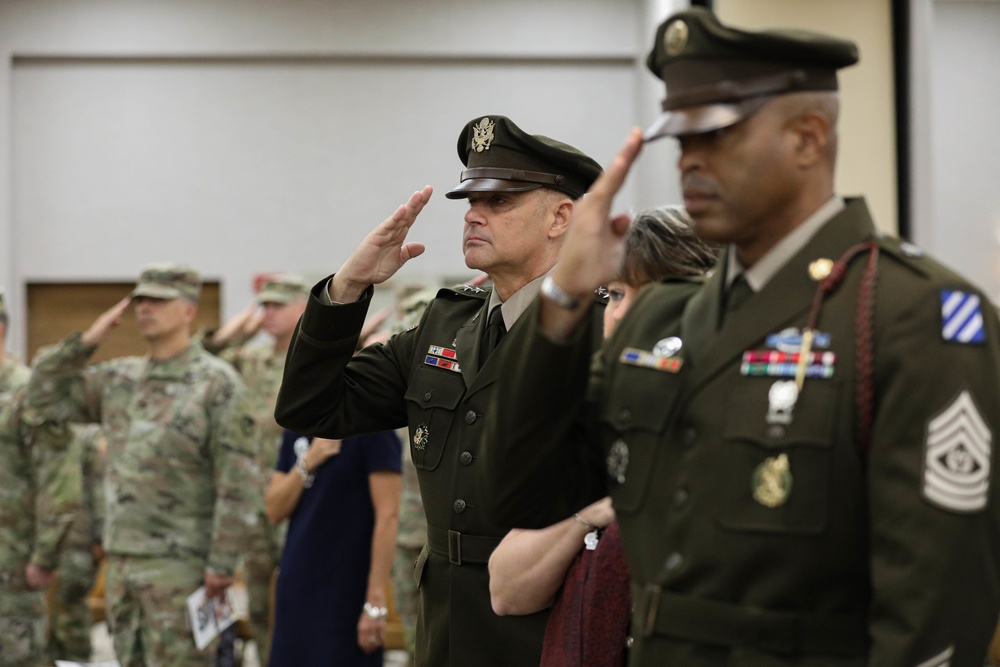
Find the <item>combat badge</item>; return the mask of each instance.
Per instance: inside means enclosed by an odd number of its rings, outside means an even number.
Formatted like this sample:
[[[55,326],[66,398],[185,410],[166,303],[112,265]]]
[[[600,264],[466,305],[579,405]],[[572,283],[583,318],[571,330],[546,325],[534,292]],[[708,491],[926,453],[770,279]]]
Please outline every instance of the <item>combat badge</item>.
[[[785,352],[796,352],[800,351],[802,344],[802,335],[799,329],[794,327],[785,329],[777,333],[768,335],[766,339],[766,346]],[[826,349],[830,347],[830,334],[818,331],[814,331],[812,343],[811,347],[819,349]]]
[[[752,478],[752,486],[753,498],[760,504],[769,508],[779,507],[785,503],[790,495],[793,481],[787,454],[783,453],[778,456],[768,458],[764,461],[754,470]]]
[[[792,412],[798,398],[799,391],[795,381],[791,380],[781,380],[774,383],[771,387],[768,394],[769,405],[767,419],[767,424],[782,424],[786,425],[792,423]]]
[[[608,473],[610,477],[620,484],[624,484],[629,461],[629,449],[625,441],[618,439],[612,446],[606,460]]]
[[[482,152],[489,149],[494,136],[495,123],[484,117],[478,124],[473,125],[472,149],[477,152]]]
[[[414,432],[412,440],[413,448],[418,451],[424,451],[429,439],[429,430],[427,426],[423,424],[417,426]]]
[[[958,290],[941,290],[942,336],[943,340],[949,342],[983,344],[986,339],[980,299],[978,295]]]
[[[933,504],[948,510],[964,513],[973,512],[983,509],[988,502],[991,458],[992,434],[968,391],[963,391],[954,401],[929,423],[927,434],[923,488],[923,496]]]

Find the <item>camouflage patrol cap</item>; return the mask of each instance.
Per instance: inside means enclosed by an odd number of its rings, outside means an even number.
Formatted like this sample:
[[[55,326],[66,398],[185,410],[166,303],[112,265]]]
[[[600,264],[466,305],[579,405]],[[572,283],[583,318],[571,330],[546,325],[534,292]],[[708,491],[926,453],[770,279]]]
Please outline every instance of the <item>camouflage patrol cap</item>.
[[[504,116],[483,116],[472,120],[463,129],[458,139],[458,155],[467,168],[460,176],[461,184],[444,195],[451,199],[465,198],[472,192],[522,192],[545,186],[565,193],[575,200],[583,195],[601,172],[601,166],[587,155],[572,146],[541,135],[532,135],[525,132]]]
[[[166,299],[185,298],[193,302],[197,303],[199,299],[201,286],[200,276],[196,270],[188,265],[173,263],[159,263],[146,266],[140,275],[137,285],[130,296],[134,298],[142,296],[158,299]]]
[[[302,277],[292,274],[275,274],[264,281],[257,296],[258,303],[270,303],[287,304],[292,302],[297,298],[307,295],[310,287]]]
[[[731,125],[755,112],[774,95],[807,91],[834,91],[838,89],[836,70],[855,64],[859,58],[857,46],[853,42],[803,30],[773,30],[749,32],[723,25],[711,11],[699,6],[671,15],[658,29],[653,47],[647,59],[647,67],[666,84],[666,95],[661,105],[664,112],[644,134],[645,142],[665,136],[707,132]]]

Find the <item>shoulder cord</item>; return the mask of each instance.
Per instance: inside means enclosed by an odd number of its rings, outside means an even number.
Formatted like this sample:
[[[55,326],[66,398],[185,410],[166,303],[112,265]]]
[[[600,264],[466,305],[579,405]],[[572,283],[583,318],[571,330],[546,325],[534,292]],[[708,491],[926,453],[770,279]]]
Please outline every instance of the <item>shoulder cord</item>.
[[[856,355],[855,364],[856,380],[855,384],[856,422],[856,434],[859,453],[863,461],[867,461],[872,437],[874,417],[874,297],[878,274],[879,247],[875,241],[869,241],[852,246],[836,261],[828,276],[819,283],[815,292],[806,327],[811,330],[816,330],[824,298],[836,290],[846,276],[848,266],[855,257],[867,253],[868,259],[858,290],[855,315],[855,335]]]

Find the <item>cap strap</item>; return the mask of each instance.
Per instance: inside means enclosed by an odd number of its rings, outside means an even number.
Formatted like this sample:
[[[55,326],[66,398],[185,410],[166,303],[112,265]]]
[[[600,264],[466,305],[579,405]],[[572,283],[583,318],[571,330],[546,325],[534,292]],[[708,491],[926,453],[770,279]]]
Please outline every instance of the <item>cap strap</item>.
[[[461,181],[480,178],[487,178],[535,183],[546,185],[563,185],[566,176],[561,175],[515,169],[501,168],[482,168],[471,168],[463,171],[460,177]]]
[[[706,104],[741,100],[797,89],[808,80],[804,70],[796,70],[775,75],[744,81],[728,80],[696,88],[682,95],[669,95],[662,103],[662,110],[668,111]]]

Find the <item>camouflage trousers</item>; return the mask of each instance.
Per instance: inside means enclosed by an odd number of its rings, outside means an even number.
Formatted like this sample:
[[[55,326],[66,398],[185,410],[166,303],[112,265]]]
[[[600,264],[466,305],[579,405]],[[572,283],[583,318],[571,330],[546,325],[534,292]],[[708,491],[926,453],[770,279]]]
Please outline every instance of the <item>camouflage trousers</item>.
[[[271,579],[279,559],[276,530],[262,515],[247,539],[247,550],[243,560],[244,580],[247,591],[250,621],[261,664],[266,666],[269,655],[270,643],[269,600]]]
[[[48,653],[54,659],[82,662],[89,662],[91,654],[91,638],[92,616],[85,600],[93,586],[97,570],[89,548],[67,548],[60,556],[57,581],[49,620],[50,630],[48,641]]]
[[[27,591],[22,573],[9,577],[0,577],[0,648],[0,667],[34,667],[51,664],[45,654],[45,595],[43,591]],[[20,579],[15,582],[10,579]]]
[[[422,546],[412,547],[397,545],[394,557],[392,577],[393,581],[394,603],[403,627],[405,647],[412,659],[414,655],[419,592],[414,575],[414,564],[422,549]]]
[[[120,667],[208,667],[213,663],[214,643],[201,652],[196,649],[187,616],[186,601],[188,596],[204,583],[205,559],[200,557],[158,558],[116,555],[108,555],[106,582],[107,619]]]

